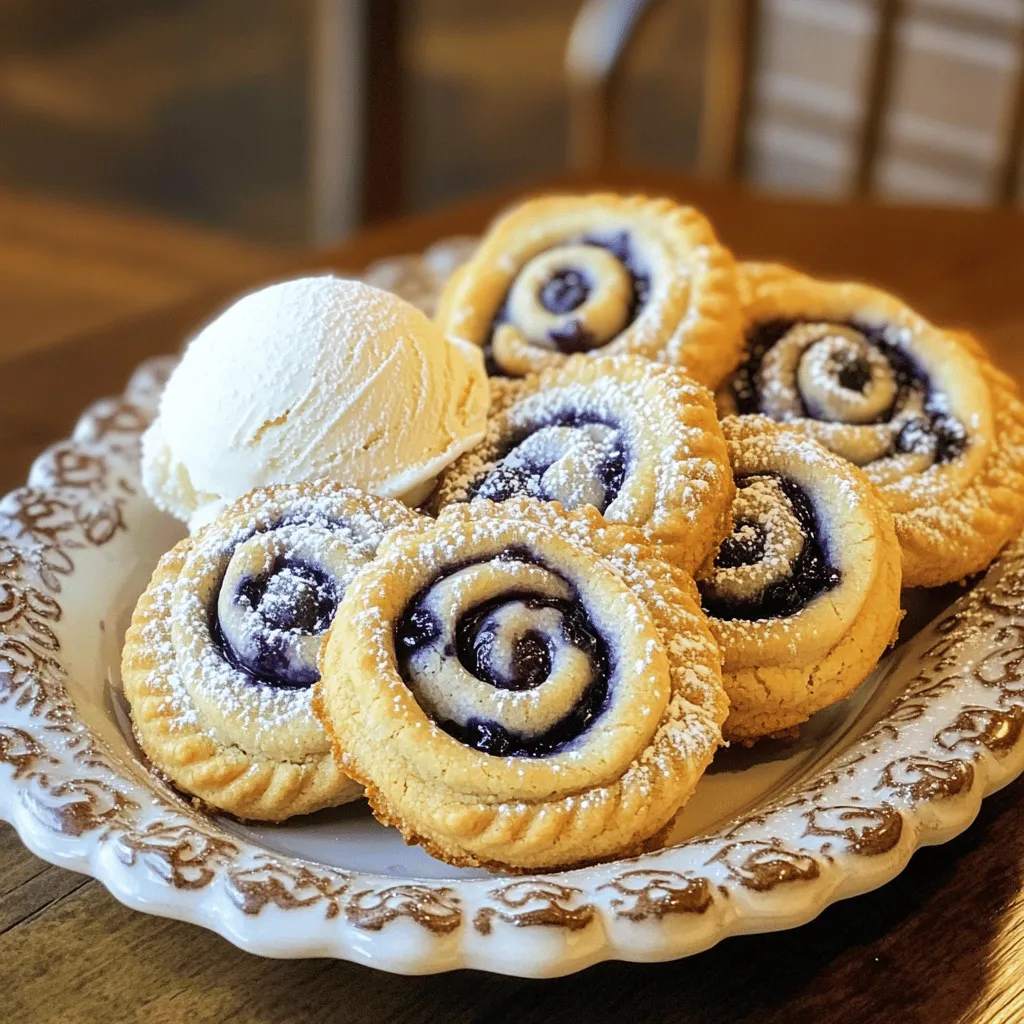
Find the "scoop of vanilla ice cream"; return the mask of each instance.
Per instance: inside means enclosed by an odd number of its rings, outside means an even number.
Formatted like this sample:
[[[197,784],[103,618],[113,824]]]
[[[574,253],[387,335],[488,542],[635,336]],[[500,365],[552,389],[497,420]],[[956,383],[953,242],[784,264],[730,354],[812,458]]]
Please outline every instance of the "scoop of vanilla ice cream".
[[[198,529],[228,503],[260,486],[322,478],[415,503],[425,498],[438,472],[483,437],[490,390],[479,347],[453,339],[446,339],[427,316],[394,295],[359,282],[322,275],[275,284],[238,300],[192,340],[164,389],[157,418],[143,437],[142,472],[144,486],[157,505]]]

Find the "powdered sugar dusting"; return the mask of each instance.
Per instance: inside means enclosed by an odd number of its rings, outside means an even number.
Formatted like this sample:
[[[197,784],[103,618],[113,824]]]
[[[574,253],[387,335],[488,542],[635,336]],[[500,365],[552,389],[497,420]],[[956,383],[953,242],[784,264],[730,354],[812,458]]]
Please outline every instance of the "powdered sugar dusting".
[[[727,507],[731,476],[709,393],[676,370],[627,357],[597,361],[580,358],[523,383],[514,399],[493,412],[484,442],[456,462],[442,477],[433,507],[479,498],[503,499],[518,495],[561,501],[569,509],[590,503],[603,512],[607,520],[648,527],[653,535],[715,533]]]
[[[176,712],[181,720],[200,724],[217,742],[291,761],[326,752],[330,746],[312,712],[310,678],[294,672],[314,666],[325,628],[323,621],[289,625],[288,620],[303,610],[293,602],[308,599],[316,587],[330,587],[340,595],[389,530],[416,517],[398,503],[319,484],[278,488],[249,495],[194,538],[178,579],[156,591],[157,610],[142,636],[147,652],[165,669]],[[246,668],[247,640],[257,649],[272,649],[280,642],[282,684],[252,675],[277,661]],[[257,610],[243,586],[250,580],[263,581]],[[323,575],[313,581],[298,568],[312,565]],[[218,607],[232,609],[228,618],[219,614]]]

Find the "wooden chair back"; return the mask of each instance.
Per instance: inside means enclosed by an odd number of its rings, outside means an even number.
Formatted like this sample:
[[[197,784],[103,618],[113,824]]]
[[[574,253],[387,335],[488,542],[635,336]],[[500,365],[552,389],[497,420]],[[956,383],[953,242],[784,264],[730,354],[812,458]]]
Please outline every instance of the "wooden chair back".
[[[622,79],[641,26],[667,0],[585,0],[576,18],[566,51],[566,70],[570,102],[568,161],[573,169],[592,173],[617,162],[619,155],[617,123]],[[701,174],[718,179],[742,179],[748,171],[750,124],[762,10],[760,0],[708,0],[709,21],[697,165]],[[895,35],[908,7],[906,0],[878,0],[876,27],[872,44],[852,179],[852,193],[860,198],[874,191],[896,60]],[[1024,146],[1024,55],[1022,51],[997,179],[996,202],[1015,203],[1019,187],[1021,151]]]

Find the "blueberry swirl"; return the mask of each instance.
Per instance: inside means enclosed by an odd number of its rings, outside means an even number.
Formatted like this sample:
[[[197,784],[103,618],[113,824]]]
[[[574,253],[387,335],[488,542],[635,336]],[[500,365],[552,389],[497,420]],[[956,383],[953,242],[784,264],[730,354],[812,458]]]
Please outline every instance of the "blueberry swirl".
[[[620,429],[610,424],[595,422],[574,422],[574,417],[539,426],[503,455],[480,481],[468,490],[472,498],[504,501],[514,497],[529,497],[559,502],[571,510],[587,503],[604,512],[618,495],[626,472],[627,458]]]
[[[628,231],[623,231],[604,238],[586,237],[544,251],[529,261],[515,280],[494,322],[491,335],[485,347],[485,356],[494,373],[500,372],[500,350],[495,354],[495,343],[504,326],[509,326],[531,345],[567,354],[603,348],[632,324],[645,305],[650,288],[650,277]]]
[[[967,333],[936,327],[890,293],[861,283],[818,281],[779,264],[741,263],[740,282],[748,334],[747,361],[718,396],[721,413],[760,413],[812,436],[835,453],[862,468],[893,515],[902,553],[904,586],[933,586],[961,579],[984,568],[1024,521],[1024,409],[1013,381],[993,366],[979,341]]]
[[[666,554],[689,568],[699,564],[721,537],[733,488],[726,452],[710,395],[678,370],[630,357],[595,359],[577,356],[497,395],[482,443],[458,460],[443,474],[431,506],[435,511],[457,502],[484,500],[501,502],[519,498],[558,502],[569,511],[593,506],[609,521],[642,528],[649,538],[665,545]]]
[[[964,423],[950,412],[947,397],[934,386],[927,372],[906,349],[899,331],[884,323],[813,321],[780,319],[757,324],[748,335],[749,358],[734,376],[731,388],[737,413],[758,413],[783,423],[797,423],[834,451],[858,465],[871,468],[875,482],[886,482],[958,459],[967,445],[968,435]]]
[[[900,552],[891,517],[864,472],[796,429],[784,428],[761,416],[726,417],[722,422],[738,487],[732,509],[734,525],[697,587],[724,660],[723,678],[732,704],[724,735],[743,741],[784,732],[846,695],[867,676],[892,638],[900,615]]]
[[[131,707],[135,734],[151,762],[178,787],[209,805],[251,820],[280,820],[358,798],[362,789],[345,773],[313,708],[313,683],[319,678],[318,657],[341,598],[357,572],[371,562],[382,539],[399,526],[413,524],[418,517],[398,502],[316,482],[258,489],[228,507],[198,533],[181,541],[163,557],[135,611],[122,658],[122,682]]]
[[[413,601],[397,626],[396,639],[401,674],[423,708],[450,735],[482,752],[499,756],[541,756],[563,748],[592,725],[607,700],[610,669],[608,646],[573,587],[560,575],[531,560],[527,554],[512,551],[509,555],[464,567],[435,581]]]
[[[176,670],[199,717],[229,742],[248,750],[288,758],[316,743],[326,746],[326,737],[311,716],[311,689],[320,677],[318,659],[339,603],[353,578],[371,562],[382,539],[396,527],[415,521],[417,516],[400,503],[323,483],[260,489],[228,509],[197,534],[176,585],[171,620]]]
[[[454,863],[535,868],[565,866],[626,851],[661,828],[688,797],[717,744],[726,711],[718,658],[690,576],[657,557],[636,532],[610,528],[592,507],[572,516],[553,504],[519,498],[502,504],[485,501],[457,503],[384,541],[375,560],[350,584],[338,612],[347,628],[331,630],[322,658],[323,677],[317,691],[323,718],[353,775],[363,781],[375,815],[400,827],[407,839]]]
[[[697,211],[663,200],[595,194],[587,197],[553,197],[525,202],[497,220],[478,250],[450,281],[439,303],[437,318],[443,330],[481,346],[491,375],[519,377],[560,363],[573,354],[641,356],[680,366],[696,379],[714,386],[738,363],[742,341],[734,266],[728,252],[717,243],[710,225]]]
[[[706,612],[721,620],[782,618],[793,615],[819,595],[839,585],[841,573],[831,562],[825,549],[814,506],[806,491],[793,480],[772,472],[738,476],[736,497],[733,504],[734,528],[731,535],[725,539],[715,559],[712,573],[698,584]]]
[[[378,537],[353,528],[346,521],[312,521],[300,524],[289,522],[257,534],[239,543],[231,553],[217,599],[214,635],[219,639],[226,658],[255,681],[275,686],[298,687],[313,685],[319,678],[317,659],[324,636],[333,619],[339,600],[353,574],[373,557]]]

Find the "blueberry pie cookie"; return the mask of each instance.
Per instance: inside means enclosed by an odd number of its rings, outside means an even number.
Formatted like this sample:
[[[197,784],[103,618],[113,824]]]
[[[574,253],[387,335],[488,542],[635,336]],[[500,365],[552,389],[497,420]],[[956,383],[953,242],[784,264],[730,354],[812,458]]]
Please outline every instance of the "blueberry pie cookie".
[[[364,784],[376,816],[449,863],[522,871],[559,868],[636,852],[684,805],[720,742],[727,707],[717,652],[689,575],[658,558],[638,535],[609,530],[594,509],[570,518],[555,505],[522,500],[498,504],[478,502],[448,506],[439,516],[386,538],[376,558],[348,589],[323,654],[316,709],[333,735],[345,770]]]
[[[974,338],[934,327],[891,295],[863,284],[821,282],[777,265],[743,264],[740,283],[747,323],[747,357],[719,397],[722,412],[757,413],[802,429],[841,456],[862,467],[892,511],[902,551],[904,586],[939,585],[983,569],[1024,522],[1024,411],[1012,381],[994,367]]]
[[[317,662],[323,639],[346,587],[360,568],[371,561],[383,536],[418,517],[398,502],[328,485],[277,486],[255,491],[228,508],[195,536],[182,541],[162,559],[135,611],[122,656],[122,678],[138,741],[157,770],[203,803],[247,819],[278,820],[357,798],[360,788],[342,772],[328,738],[311,709],[312,685],[319,677]]]
[[[723,420],[738,491],[733,505],[734,528],[697,586],[724,659],[723,677],[732,708],[724,728],[725,738],[746,741],[791,730],[814,713],[847,696],[867,677],[894,636],[900,617],[900,552],[891,516],[863,472],[799,431],[778,426],[761,417],[731,417]]]
[[[701,383],[716,387],[740,361],[742,332],[734,262],[700,212],[665,199],[599,194],[540,198],[523,203],[496,220],[471,259],[451,278],[439,303],[437,321],[445,333],[482,346],[492,375],[522,376],[562,362],[569,354],[635,355],[679,366]]]
[[[594,359],[578,356],[524,381],[516,398],[508,402],[499,390],[484,441],[455,462],[443,476],[431,505],[435,511],[451,503],[485,499],[500,502],[517,496],[560,502],[567,511],[591,505],[607,520],[640,528],[648,540],[662,543],[662,554],[691,572],[704,561],[727,532],[733,488],[727,453],[711,394],[679,370],[632,357]]]

